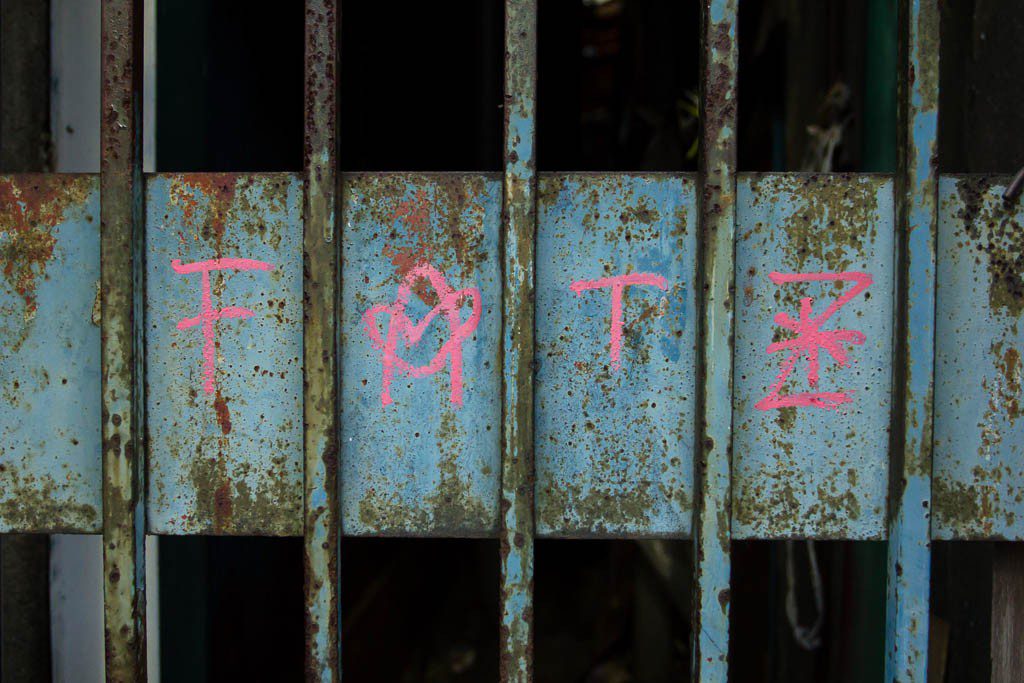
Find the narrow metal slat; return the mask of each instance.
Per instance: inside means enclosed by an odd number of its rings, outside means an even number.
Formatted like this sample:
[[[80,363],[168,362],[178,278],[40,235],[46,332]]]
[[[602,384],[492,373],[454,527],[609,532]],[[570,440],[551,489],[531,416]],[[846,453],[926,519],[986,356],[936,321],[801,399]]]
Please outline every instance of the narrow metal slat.
[[[701,145],[699,186],[700,236],[702,243],[702,305],[698,344],[701,354],[698,368],[700,419],[696,445],[694,525],[695,563],[692,668],[693,681],[726,681],[728,674],[728,647],[731,558],[730,541],[734,252],[736,204],[736,101],[738,50],[736,33],[738,0],[705,0],[702,6],[701,107]]]
[[[146,675],[145,618],[145,520],[142,406],[141,253],[143,229],[142,132],[141,116],[143,3],[138,0],[105,0],[102,6],[101,180],[101,357],[105,654],[107,682],[145,681]]]
[[[340,680],[340,600],[339,596],[340,504],[338,492],[337,380],[336,371],[336,301],[338,276],[337,242],[334,238],[338,184],[336,143],[337,11],[336,0],[307,0],[305,19],[305,128],[304,161],[306,178],[304,212],[304,468],[305,680],[329,682]]]
[[[535,133],[537,0],[505,0],[504,186],[503,191],[503,317],[501,518],[500,555],[501,574],[500,675],[503,682],[527,683],[532,680],[534,533],[533,377],[536,204]]]
[[[931,473],[932,467],[932,414],[935,311],[935,281],[938,189],[937,142],[939,70],[939,13],[937,0],[909,0],[901,3],[899,131],[900,166],[897,181],[897,227],[900,240],[900,309],[897,330],[895,440],[891,456],[891,470],[886,637],[886,681],[926,681],[929,614]]]

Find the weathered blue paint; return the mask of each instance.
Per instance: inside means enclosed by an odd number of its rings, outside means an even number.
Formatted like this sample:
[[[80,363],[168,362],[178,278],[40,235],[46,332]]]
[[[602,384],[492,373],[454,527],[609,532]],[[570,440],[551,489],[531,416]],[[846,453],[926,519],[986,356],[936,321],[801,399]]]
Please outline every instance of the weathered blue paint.
[[[370,174],[347,177],[344,190],[342,252],[344,279],[341,313],[342,339],[341,507],[343,527],[347,535],[414,535],[469,536],[493,535],[497,529],[500,452],[500,358],[501,292],[499,262],[500,185],[496,177],[458,174]],[[396,369],[390,388],[391,405],[382,405],[383,353],[368,335],[363,316],[372,306],[393,304],[409,272],[424,262],[440,272],[451,289],[479,288],[483,312],[476,328],[462,346],[462,406],[452,403],[451,359],[435,374],[413,378]],[[430,325],[419,342],[409,348],[401,339],[396,354],[415,366],[426,366],[450,336],[448,323],[442,313]],[[426,279],[416,278],[406,314],[416,324],[437,304],[437,292]],[[385,339],[393,317],[385,312],[376,318],[380,336]],[[463,297],[459,311],[461,321],[470,319],[471,302]]]
[[[147,185],[146,344],[149,499],[149,531],[164,534],[230,534],[301,535],[303,495],[302,346],[302,182],[294,175],[197,174],[152,176]],[[272,264],[273,271],[228,269],[210,274],[213,309],[235,306],[252,310],[254,317],[225,319],[215,322],[216,356],[215,391],[207,393],[204,383],[204,336],[199,327],[176,329],[180,320],[200,314],[201,274],[179,274],[172,269],[172,259],[187,264],[216,258],[248,258]]]
[[[28,174],[0,177],[0,384],[0,532],[100,532],[101,524],[100,406],[96,400],[100,392],[99,269],[99,185],[97,176],[43,175]]]
[[[945,540],[979,539],[1024,540],[1024,433],[1021,354],[1024,349],[1024,290],[1020,265],[1024,256],[1024,210],[1019,202],[1008,204],[1001,199],[1009,178],[970,177],[943,177],[940,182],[937,287],[935,420],[932,537]]]
[[[696,281],[696,205],[693,179],[666,175],[578,174],[541,177],[539,196],[537,251],[536,398],[536,517],[539,536],[689,536],[692,520],[692,454],[695,405]],[[623,290],[621,370],[615,371],[610,362],[611,288],[595,289],[578,295],[569,288],[574,282],[627,274],[646,273],[666,278],[667,291],[653,285],[632,285]]]
[[[896,360],[895,451],[892,455],[892,487],[890,494],[889,551],[886,633],[886,681],[926,681],[929,619],[931,478],[932,464],[932,414],[935,329],[935,274],[938,192],[937,155],[939,65],[939,13],[937,0],[912,0],[901,4],[901,31],[900,172],[897,182],[897,228],[901,240],[900,263],[902,303]]]
[[[892,179],[880,176],[779,174],[741,177],[738,188],[736,267],[737,306],[734,395],[733,536],[737,538],[808,538],[879,539],[885,538],[887,503],[894,316],[894,224]],[[777,284],[768,279],[771,272],[793,274],[861,272],[870,275],[874,282],[821,326],[824,331],[846,329],[861,332],[866,339],[862,345],[839,343],[848,353],[848,366],[838,365],[825,348],[820,348],[820,379],[817,388],[809,386],[807,358],[798,358],[781,393],[850,392],[851,401],[832,410],[813,406],[759,409],[756,404],[767,396],[790,352],[766,353],[770,343],[796,336],[774,321],[779,313],[799,320],[802,297],[812,297],[812,315],[819,316],[841,295],[856,286],[854,282],[797,282]]]

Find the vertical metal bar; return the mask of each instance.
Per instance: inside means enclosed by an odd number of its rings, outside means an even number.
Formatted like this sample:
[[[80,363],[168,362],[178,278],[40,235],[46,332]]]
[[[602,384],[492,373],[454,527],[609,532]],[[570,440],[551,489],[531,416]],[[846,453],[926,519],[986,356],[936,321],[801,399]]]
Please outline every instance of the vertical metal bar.
[[[702,351],[698,367],[700,423],[695,448],[696,497],[694,511],[695,574],[693,608],[693,681],[723,681],[727,680],[731,557],[730,543],[731,493],[734,243],[736,207],[736,101],[738,50],[736,36],[738,0],[703,0],[702,9],[700,200],[701,272],[701,314],[698,346]]]
[[[525,683],[532,680],[534,529],[533,373],[536,204],[535,133],[536,63],[536,0],[505,0],[504,180],[503,193],[503,401],[501,497],[502,532],[500,537],[501,577],[500,672],[503,683]]]
[[[932,416],[938,179],[937,170],[937,140],[939,68],[939,14],[937,0],[905,0],[900,6],[899,151],[897,214],[900,248],[897,375],[891,468],[886,644],[886,681],[926,681],[929,614],[931,473],[932,463]]]
[[[334,238],[338,191],[336,110],[337,42],[338,13],[336,0],[306,0],[305,33],[305,100],[304,311],[304,536],[306,655],[306,681],[335,682],[341,680],[339,627],[340,611],[339,586],[340,514],[337,461],[336,301],[338,290],[337,244]]]
[[[143,233],[143,200],[141,120],[143,4],[138,0],[104,0],[102,7],[101,186],[101,338],[104,594],[106,678],[109,682],[145,681],[146,675],[145,618],[145,516],[143,451],[141,447],[142,422],[141,285]]]

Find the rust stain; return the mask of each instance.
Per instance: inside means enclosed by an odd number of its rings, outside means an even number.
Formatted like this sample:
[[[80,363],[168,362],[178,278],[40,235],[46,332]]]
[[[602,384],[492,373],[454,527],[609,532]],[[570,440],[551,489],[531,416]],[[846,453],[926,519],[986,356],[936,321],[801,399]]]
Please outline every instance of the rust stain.
[[[214,400],[213,405],[217,418],[217,420],[223,434],[227,435],[231,432],[232,426],[230,412],[227,404],[228,400],[223,397],[220,392],[219,386],[216,392],[216,396]]]
[[[215,525],[221,528],[230,523],[232,515],[232,497],[230,481],[225,481],[215,491],[214,498],[215,516],[214,514]]]

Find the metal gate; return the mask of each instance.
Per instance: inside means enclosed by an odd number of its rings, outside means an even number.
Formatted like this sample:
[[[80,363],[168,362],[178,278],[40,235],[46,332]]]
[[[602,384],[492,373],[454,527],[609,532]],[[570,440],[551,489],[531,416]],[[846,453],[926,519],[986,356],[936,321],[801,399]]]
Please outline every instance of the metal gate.
[[[534,538],[540,537],[692,538],[695,545],[693,677],[703,682],[727,679],[731,538],[886,539],[889,550],[886,680],[925,681],[931,539],[1021,539],[1024,534],[1024,426],[1021,417],[1022,209],[1004,200],[1003,178],[938,176],[938,0],[901,1],[898,174],[738,174],[736,167],[737,0],[703,1],[700,174],[536,174],[535,165],[536,0],[506,0],[504,174],[338,174],[336,119],[338,11],[335,0],[306,0],[305,173],[150,175],[141,170],[141,8],[132,0],[103,0],[101,175],[14,175],[0,178],[0,252],[3,260],[0,532],[103,534],[107,679],[144,681],[145,534],[304,535],[307,680],[339,680],[339,573],[344,535],[499,537],[502,681],[531,680]]]

